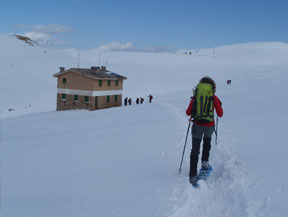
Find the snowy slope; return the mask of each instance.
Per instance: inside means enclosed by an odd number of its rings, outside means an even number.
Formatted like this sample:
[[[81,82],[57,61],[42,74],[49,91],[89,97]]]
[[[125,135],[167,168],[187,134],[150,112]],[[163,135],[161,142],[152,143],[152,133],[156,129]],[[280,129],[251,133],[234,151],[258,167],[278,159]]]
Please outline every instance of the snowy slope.
[[[181,217],[197,216],[204,217],[236,216],[286,217],[286,209],[288,176],[282,170],[288,164],[285,131],[288,117],[284,113],[288,103],[285,99],[287,91],[288,45],[283,43],[256,43],[233,45],[216,48],[199,50],[191,55],[118,52],[101,53],[101,62],[108,61],[108,69],[128,77],[124,84],[124,97],[146,96],[151,93],[155,96],[155,101],[141,105],[109,109],[91,112],[85,111],[73,111],[55,112],[56,90],[56,80],[51,76],[58,71],[58,66],[73,67],[77,66],[77,52],[72,50],[60,51],[52,51],[28,46],[2,34],[0,36],[1,46],[7,46],[7,52],[0,51],[1,60],[5,60],[1,67],[1,217],[58,217],[62,216],[77,217],[103,216],[108,217],[162,216]],[[189,137],[182,172],[178,175],[178,170],[188,123],[185,114],[192,88],[201,77],[209,74],[217,83],[217,94],[223,102],[224,116],[219,122],[218,146],[213,144],[210,161],[215,170],[208,182],[201,182],[201,189],[193,189],[188,182],[189,154],[191,146],[191,134]],[[95,50],[81,51],[80,64],[85,67],[98,64],[98,54]],[[232,85],[226,85],[226,79],[232,79]],[[9,113],[8,108],[16,109]]]

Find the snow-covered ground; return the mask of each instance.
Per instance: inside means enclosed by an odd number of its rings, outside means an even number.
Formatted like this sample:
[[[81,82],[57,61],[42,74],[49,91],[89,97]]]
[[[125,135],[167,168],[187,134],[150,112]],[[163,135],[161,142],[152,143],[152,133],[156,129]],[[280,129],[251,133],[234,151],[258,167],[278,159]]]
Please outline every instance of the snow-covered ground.
[[[288,176],[285,172],[288,152],[286,135],[288,118],[286,114],[288,85],[288,45],[284,43],[252,43],[235,45],[192,51],[191,55],[160,53],[106,52],[100,54],[101,60],[110,70],[128,77],[124,84],[124,97],[145,97],[144,105],[134,105],[90,112],[81,110],[56,112],[56,80],[52,75],[57,72],[60,66],[68,68],[78,66],[78,52],[74,50],[48,50],[37,47],[30,47],[10,36],[0,35],[0,56],[1,102],[0,106],[1,128],[1,217],[122,217],[188,217],[192,216],[207,217],[256,217],[287,217],[286,205],[288,198]],[[212,146],[210,162],[215,170],[208,181],[200,183],[200,189],[193,189],[188,182],[189,156],[191,145],[191,137],[190,133],[181,175],[178,173],[188,122],[185,113],[193,88],[201,77],[210,75],[217,83],[216,93],[223,103],[224,117],[219,120],[218,144]],[[99,54],[96,50],[80,51],[80,67],[90,67],[99,63]],[[150,93],[154,95],[154,102],[149,104],[146,99]],[[232,85],[225,85],[228,79],[232,80]]]

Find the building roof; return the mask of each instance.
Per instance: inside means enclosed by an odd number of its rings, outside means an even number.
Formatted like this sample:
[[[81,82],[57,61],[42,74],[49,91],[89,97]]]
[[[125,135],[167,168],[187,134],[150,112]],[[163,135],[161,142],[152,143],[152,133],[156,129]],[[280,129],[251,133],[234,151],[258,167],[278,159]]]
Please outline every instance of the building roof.
[[[90,69],[88,68],[72,68],[65,70],[64,67],[60,67],[60,72],[57,73],[52,76],[57,77],[64,74],[69,72],[73,72],[90,78],[92,79],[99,80],[99,79],[104,80],[114,80],[121,79],[126,80],[127,78],[123,76],[113,72],[107,70],[106,67],[102,66],[101,68],[99,67],[93,67],[93,65]]]

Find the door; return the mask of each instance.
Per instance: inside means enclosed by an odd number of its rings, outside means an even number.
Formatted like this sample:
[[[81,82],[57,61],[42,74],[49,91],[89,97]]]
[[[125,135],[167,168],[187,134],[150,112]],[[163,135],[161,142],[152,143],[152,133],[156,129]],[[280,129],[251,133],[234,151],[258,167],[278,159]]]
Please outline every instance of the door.
[[[98,109],[98,96],[95,96],[95,109]]]

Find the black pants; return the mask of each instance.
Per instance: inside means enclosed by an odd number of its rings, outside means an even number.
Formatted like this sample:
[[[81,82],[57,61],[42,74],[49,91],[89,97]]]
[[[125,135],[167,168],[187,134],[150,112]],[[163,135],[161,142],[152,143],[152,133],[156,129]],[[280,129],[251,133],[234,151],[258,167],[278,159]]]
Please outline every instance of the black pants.
[[[189,176],[192,177],[197,175],[197,167],[200,150],[200,145],[203,137],[203,145],[201,161],[207,161],[209,160],[211,145],[211,137],[214,131],[214,126],[210,127],[206,127],[198,125],[194,123],[192,127],[192,147],[190,157],[190,169]]]

